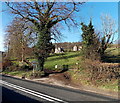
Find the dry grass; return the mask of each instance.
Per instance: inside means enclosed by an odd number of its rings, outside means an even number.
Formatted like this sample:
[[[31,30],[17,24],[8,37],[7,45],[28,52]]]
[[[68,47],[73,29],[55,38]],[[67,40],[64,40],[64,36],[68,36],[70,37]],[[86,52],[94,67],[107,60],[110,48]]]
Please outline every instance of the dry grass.
[[[116,91],[118,91],[118,81],[120,77],[120,68],[118,63],[102,63],[98,61],[85,60],[79,65],[82,66],[78,69],[74,69],[69,71],[70,75],[71,73],[71,78],[72,82],[77,84],[78,85],[92,85],[100,88]]]

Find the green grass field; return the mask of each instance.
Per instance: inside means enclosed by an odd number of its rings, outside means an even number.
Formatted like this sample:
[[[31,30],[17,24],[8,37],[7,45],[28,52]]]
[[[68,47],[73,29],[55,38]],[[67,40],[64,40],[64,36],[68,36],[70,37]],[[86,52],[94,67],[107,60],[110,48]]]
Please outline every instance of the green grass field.
[[[76,63],[79,63],[81,61],[80,56],[81,58],[81,53],[79,52],[64,52],[66,53],[55,54],[51,54],[46,61],[44,66],[46,66],[43,68],[48,69],[55,70],[55,68],[56,70],[55,65],[58,65],[58,70],[63,69],[63,65],[68,65],[69,70],[70,69],[76,67]],[[25,75],[25,71],[21,71],[17,70],[19,71],[4,71],[3,73],[15,76],[20,76],[21,77],[24,73]],[[17,61],[13,61],[14,65],[19,64],[19,62]],[[38,61],[35,59],[29,59],[30,62],[34,61]],[[27,75],[27,72],[32,73],[32,71],[27,71],[26,73]]]
[[[120,51],[119,53],[120,49],[120,48],[108,48],[106,51],[106,56],[104,61],[106,62],[115,63],[120,63]]]
[[[57,54],[51,54],[47,59],[44,66],[45,66],[45,69],[49,69],[56,70],[55,65],[58,65],[58,69],[62,69],[63,67],[63,65],[67,65],[70,70],[66,71],[71,74],[71,79],[72,77],[73,82],[75,82],[79,84],[82,83],[84,85],[92,85],[92,84],[88,79],[90,75],[89,72],[88,72],[82,68],[81,69],[82,58],[80,51],[76,52],[68,52]],[[106,51],[107,56],[106,58],[106,62],[116,63],[120,62],[120,59],[119,50],[115,48],[108,48]],[[99,85],[99,88],[111,90],[116,91],[118,91],[118,82],[116,79],[115,81],[111,81],[107,83],[102,83],[104,84]],[[32,74],[32,70],[30,71],[26,71],[28,72],[22,71],[18,71],[6,72],[8,71],[2,72],[8,74],[15,76],[17,76],[21,77],[24,73],[25,75],[25,73],[29,75],[31,72]],[[29,61],[36,61],[36,59],[29,59]],[[79,70],[75,69],[76,68],[79,68]],[[100,82],[99,80],[98,83],[96,84],[100,84],[99,82]],[[16,63],[18,64],[18,62],[13,62]],[[80,64],[75,64],[78,63]],[[74,68],[75,70],[74,72]]]
[[[58,68],[62,68],[63,65],[68,65],[70,69],[73,68],[74,65],[75,67],[76,63],[80,62],[80,56],[81,56],[80,52],[65,52],[67,53],[58,54],[50,55],[50,57],[46,60],[45,67],[47,69],[55,69],[55,65],[58,65]]]
[[[47,59],[44,66],[45,66],[45,69],[50,69],[54,70],[55,69],[55,65],[58,65],[58,69],[62,69],[63,65],[68,65],[70,69],[74,67],[76,64],[77,63],[79,63],[81,61],[80,56],[81,58],[81,54],[79,50],[78,52],[68,52],[57,54],[51,54]],[[35,59],[29,59],[30,62],[34,61],[38,61]]]

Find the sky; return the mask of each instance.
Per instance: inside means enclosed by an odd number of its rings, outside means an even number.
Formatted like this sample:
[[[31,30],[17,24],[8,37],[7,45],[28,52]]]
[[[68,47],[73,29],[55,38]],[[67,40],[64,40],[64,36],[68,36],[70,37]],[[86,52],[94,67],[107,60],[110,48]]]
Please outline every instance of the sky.
[[[100,18],[102,14],[107,14],[111,15],[114,20],[115,20],[117,26],[118,24],[118,2],[88,2],[86,3],[79,8],[80,10],[80,12],[76,13],[75,19],[76,19],[79,24],[82,22],[86,23],[87,24],[89,23],[90,19],[91,17],[92,19],[92,21],[94,26],[96,30],[101,30],[101,22]],[[62,37],[61,42],[78,42],[82,40],[81,37],[81,32],[82,34],[81,28],[80,26],[76,28],[75,27],[70,30],[67,29],[69,28],[65,28],[67,27],[63,25],[63,26],[61,31],[63,35],[63,39]],[[3,43],[4,45],[5,32],[7,25],[11,23],[14,16],[14,15],[9,14],[6,10],[5,12],[0,13],[0,23],[1,21],[0,26],[0,51],[4,51],[4,47]],[[0,2],[0,12],[1,10],[1,9],[5,9],[10,10],[4,5],[5,4]],[[117,33],[115,39],[119,38],[118,37]]]

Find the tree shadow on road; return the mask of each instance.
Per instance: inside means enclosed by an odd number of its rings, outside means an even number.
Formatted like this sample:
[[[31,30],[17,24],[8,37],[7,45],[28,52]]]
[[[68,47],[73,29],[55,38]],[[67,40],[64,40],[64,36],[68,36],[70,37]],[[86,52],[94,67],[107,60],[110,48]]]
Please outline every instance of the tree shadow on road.
[[[39,101],[38,101],[27,96],[23,95],[19,93],[9,89],[5,87],[2,87],[2,103],[44,103]]]

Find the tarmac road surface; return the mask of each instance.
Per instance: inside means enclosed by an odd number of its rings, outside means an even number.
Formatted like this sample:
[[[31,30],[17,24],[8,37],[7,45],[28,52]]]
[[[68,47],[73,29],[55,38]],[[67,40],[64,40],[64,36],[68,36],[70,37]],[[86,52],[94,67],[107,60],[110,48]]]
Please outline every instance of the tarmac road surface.
[[[2,96],[0,97],[2,102],[3,103],[85,103],[105,103],[103,102],[110,103],[119,103],[118,100],[111,97],[105,96],[100,94],[89,92],[78,90],[68,88],[57,86],[50,85],[41,83],[39,83],[27,80],[20,79],[4,75],[0,75],[2,79],[1,81],[0,79],[0,92],[2,89]]]

